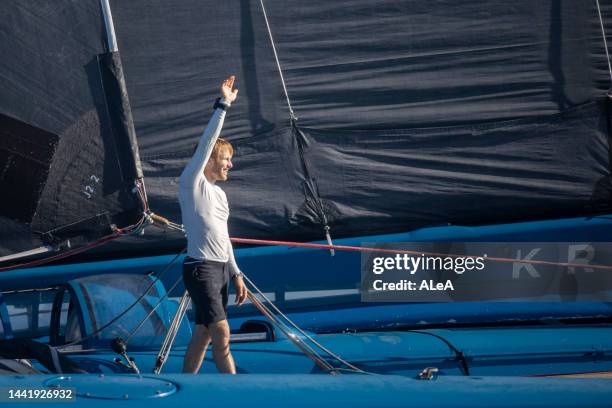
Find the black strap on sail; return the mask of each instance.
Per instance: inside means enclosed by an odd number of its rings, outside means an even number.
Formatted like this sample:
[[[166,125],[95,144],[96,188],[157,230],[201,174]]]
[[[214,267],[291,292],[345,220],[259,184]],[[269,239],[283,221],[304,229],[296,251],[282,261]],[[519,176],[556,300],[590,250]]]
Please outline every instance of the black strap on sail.
[[[308,141],[306,136],[300,129],[297,123],[298,119],[291,104],[283,74],[266,11],[263,0],[260,0],[260,3],[276,63],[283,89],[286,99],[290,117],[292,133],[297,142],[298,150],[305,180],[304,185],[306,198],[307,202],[313,203],[320,222],[323,226],[327,242],[330,246],[333,245],[331,238],[330,229],[328,222],[328,218],[321,199],[316,181],[312,176],[312,173],[309,168],[309,164],[306,158],[305,151],[308,145]],[[335,251],[331,248],[329,253],[334,257]]]

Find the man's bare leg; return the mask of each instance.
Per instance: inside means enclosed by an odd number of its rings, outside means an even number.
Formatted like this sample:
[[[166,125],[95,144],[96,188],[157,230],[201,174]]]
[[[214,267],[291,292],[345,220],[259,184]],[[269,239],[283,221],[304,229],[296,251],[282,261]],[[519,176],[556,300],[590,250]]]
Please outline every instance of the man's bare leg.
[[[209,324],[209,332],[212,339],[213,349],[213,358],[217,368],[220,373],[236,374],[235,364],[229,348],[230,332],[229,326],[227,320],[225,320],[218,322]]]
[[[195,374],[199,372],[201,366],[208,346],[211,340],[209,332],[205,326],[201,324],[196,324],[184,360],[183,373],[191,373]]]

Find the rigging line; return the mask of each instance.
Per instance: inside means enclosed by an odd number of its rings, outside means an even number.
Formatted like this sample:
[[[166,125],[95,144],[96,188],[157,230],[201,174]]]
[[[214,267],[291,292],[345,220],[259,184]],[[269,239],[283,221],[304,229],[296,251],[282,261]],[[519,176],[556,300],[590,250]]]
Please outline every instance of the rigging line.
[[[303,336],[325,352],[330,356],[348,367],[352,370],[358,372],[366,373],[366,372],[351,364],[317,342],[314,338],[304,331],[278,308],[249,278],[245,276],[245,278],[248,282],[258,293],[264,299],[269,303],[272,308],[294,328],[300,332]]]
[[[83,342],[92,338],[101,332],[120,319],[141,301],[151,289],[161,278],[170,267],[186,249],[186,247],[174,257],[164,268],[159,274],[156,279],[152,281],[148,288],[130,305],[118,315],[105,324],[94,331],[84,338],[78,339],[70,343],[58,347],[60,350]]]
[[[274,310],[302,335],[314,344],[333,358],[348,367],[352,370],[357,372],[366,373],[366,372],[359,368],[351,364],[334,353],[319,343],[314,338],[304,331],[278,308],[247,276],[244,276],[245,280],[251,285],[261,297],[267,301]]]
[[[310,352],[305,349],[306,343],[300,342],[284,328],[276,320],[272,313],[249,291],[247,296],[260,312],[270,319],[274,324],[287,338],[290,341],[301,351],[323,369],[333,375],[338,374],[335,370],[334,367],[322,358],[313,350]]]
[[[253,295],[253,294],[250,290],[246,293],[248,297],[258,310],[271,321],[273,325],[279,329],[298,349],[322,368],[333,375],[339,374],[338,370],[329,363],[307,343],[292,333],[290,333],[291,329],[287,327],[285,323],[281,321],[271,312],[269,308]],[[247,280],[264,299],[269,303],[273,305],[267,297],[249,280],[245,277]],[[341,362],[343,362],[341,359],[337,359]],[[308,338],[307,334],[305,337]]]
[[[291,121],[294,122],[298,119],[294,113],[289,97],[284,78],[282,70],[271,30],[263,0],[260,0],[260,3],[262,10],[268,33],[278,70],[285,95],[288,107],[290,114]]]
[[[326,370],[333,370],[333,366],[324,359],[311,347],[300,339],[293,333],[291,333],[291,329],[287,327],[280,321],[277,318],[266,306],[249,291],[247,294],[248,297],[259,311],[271,321],[273,325],[279,329],[301,352],[314,361],[322,368]]]
[[[612,65],[610,59],[607,42],[606,36],[601,9],[599,0],[596,0],[597,9],[599,18],[602,35],[604,44],[609,73],[611,84],[612,86]]]
[[[248,290],[247,295],[248,297],[260,312],[270,319],[271,323],[289,337],[294,338],[298,337],[294,333],[286,334],[291,331],[291,328],[284,322],[276,316],[274,314],[265,304],[254,295],[252,291],[247,289]],[[249,280],[245,277],[247,281],[255,290],[261,296],[269,303],[272,304],[268,298]],[[311,347],[302,341],[305,347],[307,347],[311,354],[317,358],[322,359],[322,357]]]
[[[440,256],[455,258],[461,257],[472,258],[478,257],[474,255],[466,255],[430,252],[405,250],[399,250],[380,248],[350,246],[307,243],[285,241],[265,240],[241,238],[230,238],[231,241],[237,243],[262,245],[281,246],[297,247],[319,249],[333,249],[343,251],[366,252],[374,252],[396,254],[406,254],[420,256]],[[556,266],[580,268],[588,268],[604,270],[612,270],[612,265],[585,264],[566,262],[557,262],[541,260],[525,259],[518,259],[495,257],[491,257],[487,256],[485,260],[489,261],[505,263],[514,263]]]
[[[456,359],[460,362],[463,373],[466,377],[470,375],[469,367],[467,362],[467,358],[463,352],[455,347],[453,344],[442,336],[431,332],[418,330],[408,330],[408,332],[428,335],[436,338],[440,340],[447,345],[452,352],[456,354]]]
[[[264,1],[260,0],[260,3],[274,56],[289,110],[292,130],[298,136],[298,147],[307,180],[314,182],[310,175],[305,157],[303,152],[302,139],[304,136],[297,127],[297,118],[292,107],[288,93],[282,69],[276,48],[264,3]],[[333,245],[333,244],[326,214],[318,191],[313,191],[311,193],[318,207],[318,212],[324,227],[324,234],[329,245]],[[334,249],[330,249],[331,256],[335,255]],[[314,188],[318,190],[316,184],[315,184]]]
[[[311,336],[308,336],[304,339],[299,338],[296,334],[291,332],[291,329],[285,323],[281,321],[260,301],[254,297],[253,297],[252,301],[259,310],[263,314],[271,321],[273,325],[283,332],[296,347],[315,362],[320,361],[319,365],[331,374],[341,374],[337,371],[342,370],[350,372],[365,374],[372,374],[359,369],[350,368],[350,364],[346,364],[343,360],[339,359],[340,363],[349,366],[348,370],[337,367],[334,367],[329,363],[309,344],[304,340],[308,340]]]

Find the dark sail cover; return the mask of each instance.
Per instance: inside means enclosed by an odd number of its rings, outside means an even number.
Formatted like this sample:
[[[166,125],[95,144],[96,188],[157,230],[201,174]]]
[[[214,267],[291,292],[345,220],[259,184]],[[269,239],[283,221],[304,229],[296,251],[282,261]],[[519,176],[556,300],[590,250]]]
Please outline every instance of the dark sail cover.
[[[126,110],[114,89],[117,57],[104,51],[103,23],[98,3],[92,2],[68,1],[14,2],[1,3],[0,46],[3,57],[0,61],[0,168],[0,187],[3,192],[3,199],[0,205],[0,256],[28,250],[43,244],[78,245],[93,241],[112,232],[114,227],[126,227],[141,218],[142,206],[137,194],[133,190],[139,164],[137,156],[130,149],[132,143],[116,123],[124,123],[119,113]]]
[[[611,80],[596,1],[525,0],[409,1],[327,1],[269,0],[264,2],[290,100],[298,120],[292,123],[259,1],[229,0],[224,2],[135,0],[111,2],[151,209],[179,223],[177,180],[208,120],[220,81],[228,74],[237,75],[238,99],[228,113],[223,134],[236,148],[230,181],[223,185],[231,207],[230,233],[237,237],[308,240],[323,239],[326,224],[334,237],[403,231],[419,227],[451,224],[468,225],[610,213],[612,197],[608,92]],[[58,136],[56,152],[75,123],[90,123],[103,136],[99,96],[89,61],[102,50],[98,4],[63,0],[6,2],[0,6],[7,17],[0,22],[4,57],[2,64],[0,113]],[[143,237],[121,246],[129,249],[140,243],[173,247],[183,245],[182,235],[149,231]],[[612,34],[612,1],[601,1],[604,31]],[[110,156],[115,145],[101,135],[99,150]],[[90,168],[78,174],[98,175]],[[44,151],[53,150],[49,138]]]

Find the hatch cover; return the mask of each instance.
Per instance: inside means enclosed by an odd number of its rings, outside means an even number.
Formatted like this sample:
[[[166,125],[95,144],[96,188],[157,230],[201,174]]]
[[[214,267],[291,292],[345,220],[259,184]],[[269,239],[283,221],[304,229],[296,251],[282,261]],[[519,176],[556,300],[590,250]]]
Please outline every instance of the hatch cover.
[[[136,400],[165,397],[174,394],[178,388],[173,382],[166,380],[141,376],[111,375],[85,375],[63,376],[53,378],[46,381],[45,386],[52,388],[74,388],[78,398],[110,399],[115,400]]]

